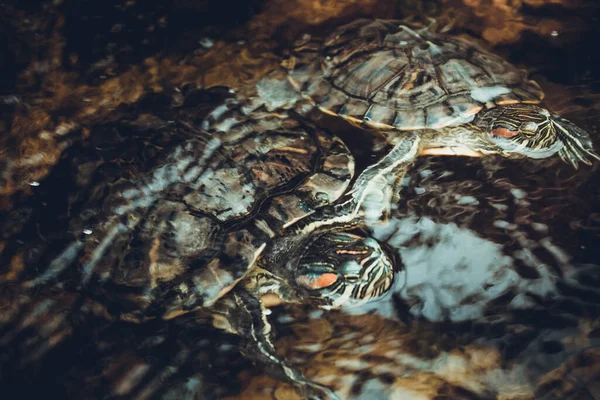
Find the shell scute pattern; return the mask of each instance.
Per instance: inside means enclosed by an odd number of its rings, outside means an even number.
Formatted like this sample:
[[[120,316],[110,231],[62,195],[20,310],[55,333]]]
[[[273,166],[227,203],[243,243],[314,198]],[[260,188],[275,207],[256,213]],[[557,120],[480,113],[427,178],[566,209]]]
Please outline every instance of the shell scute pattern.
[[[192,192],[182,198],[187,205],[197,211],[213,214],[217,218],[222,221],[227,221],[233,218],[245,216],[250,212],[253,205],[256,201],[257,188],[255,183],[249,179],[243,171],[237,168],[224,168],[215,170],[209,169],[199,178],[200,190]]]
[[[159,200],[142,223],[138,234],[131,246],[133,251],[133,263],[139,263],[144,260],[148,260],[148,269],[125,266],[125,268],[116,268],[115,271],[137,271],[140,276],[135,282],[126,279],[121,283],[148,289],[155,289],[160,283],[171,281],[184,273],[189,260],[195,259],[202,260],[208,259],[213,255],[211,250],[218,234],[221,232],[221,228],[215,220],[206,216],[198,216],[191,213],[183,202],[169,200]]]
[[[168,128],[185,138],[182,142],[163,152],[150,169],[108,181],[99,176],[89,189],[90,196],[81,207],[81,214],[71,220],[70,229],[74,236],[67,249],[49,261],[47,269],[26,284],[34,286],[56,279],[60,281],[66,273],[70,274],[66,281],[78,287],[84,286],[109,302],[114,302],[122,318],[142,320],[160,315],[168,319],[193,308],[210,306],[233,287],[247,272],[277,232],[312,212],[318,207],[331,203],[344,193],[354,172],[354,159],[341,140],[304,122],[299,121],[286,114],[270,114],[259,111],[244,112],[245,104],[231,101],[208,116],[203,131],[187,120]],[[67,268],[74,263],[78,268]],[[79,271],[78,279],[72,272]]]
[[[248,216],[255,208],[258,201],[269,193],[296,178],[311,173],[310,155],[318,152],[318,148],[302,130],[295,130],[290,132],[267,131],[263,132],[256,132],[237,142],[230,140],[232,147],[220,157],[216,157],[210,167],[196,181],[200,186],[194,191],[184,197],[185,202],[197,211],[212,214],[223,222]],[[245,129],[250,128],[247,123]]]
[[[375,128],[391,128],[406,130],[429,128],[435,129],[467,123],[484,108],[516,103],[538,103],[544,98],[540,86],[526,78],[526,72],[515,67],[506,61],[462,39],[435,34],[425,29],[417,30],[401,25],[400,21],[372,21],[358,20],[339,29],[325,38],[304,38],[297,45],[288,64],[292,83],[325,112],[343,117],[354,123],[362,123]]]

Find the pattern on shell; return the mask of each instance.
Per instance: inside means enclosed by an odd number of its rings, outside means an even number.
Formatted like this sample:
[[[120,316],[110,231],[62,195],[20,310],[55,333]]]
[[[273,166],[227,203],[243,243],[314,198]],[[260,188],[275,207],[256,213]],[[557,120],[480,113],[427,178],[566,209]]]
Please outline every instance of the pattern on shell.
[[[363,123],[375,128],[394,128],[404,130],[429,128],[436,129],[470,122],[479,111],[499,105],[519,103],[540,103],[544,94],[536,82],[527,79],[526,72],[472,44],[459,38],[434,34],[426,29],[414,30],[398,21],[370,20],[362,19],[338,28],[325,38],[306,35],[296,43],[287,65],[290,81],[322,110],[330,114],[339,115],[354,123]]]
[[[317,208],[333,201],[343,194],[354,172],[354,159],[342,141],[331,135],[283,114],[278,115],[245,110],[234,100],[216,109],[207,119],[208,124],[205,131],[187,120],[167,128],[186,138],[143,174],[122,175],[116,180],[98,180],[89,190],[90,196],[79,216],[74,218],[69,228],[75,237],[60,254],[47,263],[44,271],[37,270],[25,279],[30,287],[57,280],[91,287],[117,309],[123,318],[143,319],[157,315],[169,318],[193,308],[210,305],[234,286],[252,265],[273,235]],[[77,276],[73,276],[73,264],[77,265]]]

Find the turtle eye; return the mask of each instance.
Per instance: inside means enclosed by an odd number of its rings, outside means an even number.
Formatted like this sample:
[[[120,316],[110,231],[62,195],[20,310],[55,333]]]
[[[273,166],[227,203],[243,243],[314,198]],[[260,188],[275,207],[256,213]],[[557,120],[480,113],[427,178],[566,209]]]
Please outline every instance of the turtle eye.
[[[528,121],[522,123],[519,128],[520,132],[526,135],[533,135],[537,134],[538,124],[532,121]]]
[[[356,261],[352,260],[345,263],[339,268],[339,272],[348,279],[352,280],[353,279],[357,280],[360,276],[360,275],[364,267]]]

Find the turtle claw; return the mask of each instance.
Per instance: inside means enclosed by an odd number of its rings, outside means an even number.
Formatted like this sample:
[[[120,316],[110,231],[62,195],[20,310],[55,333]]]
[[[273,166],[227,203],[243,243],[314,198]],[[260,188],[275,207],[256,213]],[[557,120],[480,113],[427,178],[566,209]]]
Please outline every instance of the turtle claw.
[[[592,150],[588,150],[587,153],[587,155],[594,159],[598,161],[600,161],[600,155],[599,155]],[[586,160],[585,163],[589,165],[592,165],[593,162],[588,160]]]
[[[304,393],[305,397],[311,400],[341,400],[332,390],[325,386],[313,383],[310,384],[310,389]]]
[[[578,168],[578,163],[576,159],[572,158],[564,148],[559,151],[559,155],[563,162],[570,164],[577,170]]]
[[[587,165],[592,165],[594,160],[600,161],[600,157],[593,149],[591,140],[589,136],[585,131],[566,119],[558,116],[553,116],[555,121],[554,125],[557,130],[557,134],[559,139],[563,145],[562,149],[558,153],[562,160],[571,164],[576,169],[578,169],[578,163],[581,162]]]
[[[570,151],[563,147],[558,153],[561,159],[566,163],[570,164],[577,170],[580,162],[589,166],[593,165],[593,160],[600,161],[600,156],[592,150],[587,149],[582,153],[578,151]]]
[[[291,378],[293,384],[297,387],[303,398],[306,398],[312,400],[340,400],[340,398],[328,387],[305,379],[300,372],[294,369],[294,376],[292,377],[288,375],[288,378]],[[286,368],[292,368],[287,366]],[[290,371],[286,371],[286,375],[287,373]]]

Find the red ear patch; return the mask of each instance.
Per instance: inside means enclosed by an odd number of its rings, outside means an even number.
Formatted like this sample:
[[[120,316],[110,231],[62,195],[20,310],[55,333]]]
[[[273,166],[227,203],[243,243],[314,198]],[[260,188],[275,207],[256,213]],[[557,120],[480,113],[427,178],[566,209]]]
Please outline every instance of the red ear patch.
[[[507,138],[513,137],[514,136],[518,134],[518,131],[512,131],[505,128],[496,128],[491,131],[491,135],[492,134],[496,136],[501,136]]]
[[[321,289],[330,286],[338,280],[337,274],[331,273],[324,273],[324,274],[313,276],[315,275],[303,275],[297,278],[297,282],[302,285],[308,288],[313,289]]]

